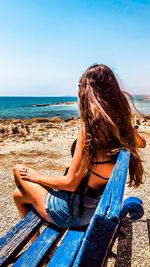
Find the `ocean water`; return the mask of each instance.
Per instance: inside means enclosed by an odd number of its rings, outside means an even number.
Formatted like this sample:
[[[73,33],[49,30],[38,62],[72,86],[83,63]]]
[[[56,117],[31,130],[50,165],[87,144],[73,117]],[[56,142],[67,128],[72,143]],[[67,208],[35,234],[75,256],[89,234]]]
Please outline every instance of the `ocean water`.
[[[67,105],[63,103],[66,102],[73,102],[77,101],[77,97],[0,97],[0,118],[19,118],[26,119],[42,117],[49,118],[56,116],[58,116],[63,119],[79,116],[77,104],[73,104]],[[35,106],[37,105],[54,104],[51,106]],[[55,105],[57,103],[61,103],[63,104]]]
[[[75,102],[77,101],[77,97],[0,97],[0,118],[19,118],[26,119],[42,117],[50,118],[55,116],[59,116],[60,118],[65,119],[79,116],[78,108],[77,104],[73,104],[67,105],[63,102]],[[138,110],[144,114],[150,114],[150,99],[144,99],[144,96],[134,96],[134,102],[135,106]],[[37,105],[54,104],[51,106],[35,106]],[[58,103],[60,104],[58,105],[54,105]]]
[[[134,103],[135,107],[143,114],[146,115],[150,115],[150,99],[148,100],[140,100],[142,101],[135,100]]]

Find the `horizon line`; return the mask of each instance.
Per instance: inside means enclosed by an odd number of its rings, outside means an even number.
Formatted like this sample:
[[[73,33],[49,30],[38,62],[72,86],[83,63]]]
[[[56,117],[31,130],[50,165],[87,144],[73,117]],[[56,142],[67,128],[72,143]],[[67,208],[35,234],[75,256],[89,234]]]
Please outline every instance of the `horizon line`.
[[[55,95],[51,96],[47,95],[42,96],[44,95],[0,95],[0,97],[79,97],[76,95],[60,95],[58,96],[59,95],[53,96]],[[139,94],[132,94],[130,95],[137,96],[150,96],[150,94],[141,94],[137,93]]]

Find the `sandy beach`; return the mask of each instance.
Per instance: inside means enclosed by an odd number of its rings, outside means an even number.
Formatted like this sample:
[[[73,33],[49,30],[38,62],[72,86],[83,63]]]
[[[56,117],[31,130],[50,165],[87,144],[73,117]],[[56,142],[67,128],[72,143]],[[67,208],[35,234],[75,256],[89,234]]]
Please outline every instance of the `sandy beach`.
[[[0,179],[1,185],[0,192],[1,196],[0,201],[0,223],[0,232],[3,236],[19,219],[18,214],[12,198],[12,193],[15,186],[12,172],[12,168],[15,164],[20,163],[28,164],[28,166],[36,169],[46,174],[53,175],[62,174],[67,166],[69,166],[71,159],[70,148],[72,143],[77,137],[80,126],[80,120],[78,119],[62,120],[57,117],[50,119],[14,120],[0,120]],[[109,259],[107,266],[122,266],[126,267],[130,266],[135,267],[142,266],[140,267],[150,266],[150,253],[149,249],[150,235],[150,207],[149,203],[150,187],[150,167],[149,163],[150,157],[150,120],[146,119],[141,122],[138,129],[145,137],[147,144],[146,148],[140,150],[144,163],[145,175],[144,184],[137,189],[126,187],[125,192],[125,197],[134,195],[142,199],[144,205],[145,215],[138,221],[132,222],[128,220],[125,222],[123,231],[127,234],[125,238],[121,238],[116,243],[113,250],[114,252],[118,251],[118,256],[116,261],[112,258]]]

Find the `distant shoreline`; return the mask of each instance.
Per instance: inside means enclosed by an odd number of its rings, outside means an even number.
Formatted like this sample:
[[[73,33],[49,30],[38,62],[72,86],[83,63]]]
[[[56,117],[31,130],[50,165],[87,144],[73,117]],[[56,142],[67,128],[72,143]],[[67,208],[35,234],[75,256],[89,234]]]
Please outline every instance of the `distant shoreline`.
[[[78,103],[76,102],[68,102],[64,101],[66,102],[60,102],[52,103],[48,104],[50,103],[44,104],[33,104],[32,107],[38,107],[51,106],[55,106],[68,105],[73,105]]]
[[[4,122],[9,123],[47,123],[51,122],[53,123],[62,122],[66,122],[71,120],[75,120],[75,121],[80,119],[80,117],[79,116],[75,116],[66,118],[62,118],[58,116],[54,116],[49,118],[47,117],[41,117],[25,118],[1,118],[0,116],[0,123],[6,123]],[[143,117],[139,116],[135,113],[135,115],[133,112],[133,118],[136,114],[137,119],[140,118],[138,119],[142,122],[144,120],[150,120],[150,114],[146,115],[143,115]]]
[[[0,118],[0,123],[47,123],[51,122],[49,123],[65,122],[73,120],[75,120],[75,121],[80,119],[77,115],[76,117],[72,117],[64,119],[63,119],[57,116],[55,116],[50,118],[44,117],[35,117],[27,119],[21,118]]]
[[[27,121],[36,122],[54,122],[55,120],[58,121],[62,121],[75,120],[80,118],[80,116],[71,116],[66,118],[62,118],[58,116],[46,117],[42,117],[38,116],[40,117],[24,118],[16,118],[18,117],[6,118],[0,117],[0,122],[5,122],[3,121],[9,122],[7,121],[12,122],[29,122]],[[149,120],[150,118],[150,114],[142,114],[142,116],[138,115],[138,114],[133,112],[132,115],[132,116],[136,116],[135,115],[141,120],[145,119]],[[68,105],[72,105],[73,103],[75,104],[78,102],[68,102]],[[36,106],[38,105],[40,108],[40,106],[44,106],[45,104],[40,105],[37,104]],[[47,105],[57,105],[55,104],[46,104]],[[65,101],[64,103],[66,103]],[[58,104],[59,106],[59,103]]]
[[[147,96],[142,99],[144,100],[150,100],[150,96]]]

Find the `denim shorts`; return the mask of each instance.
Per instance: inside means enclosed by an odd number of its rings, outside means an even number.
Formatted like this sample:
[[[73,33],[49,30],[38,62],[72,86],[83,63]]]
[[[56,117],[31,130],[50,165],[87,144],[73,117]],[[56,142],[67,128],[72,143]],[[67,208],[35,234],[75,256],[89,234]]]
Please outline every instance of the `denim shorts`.
[[[80,218],[79,213],[79,202],[77,201],[73,208],[73,212],[70,213],[69,204],[70,195],[73,193],[66,191],[53,190],[52,188],[47,194],[45,200],[45,208],[48,215],[52,223],[56,225],[61,228],[75,227],[79,227],[88,225],[99,201],[99,198],[92,198],[88,196],[84,196],[84,212],[82,216]]]

